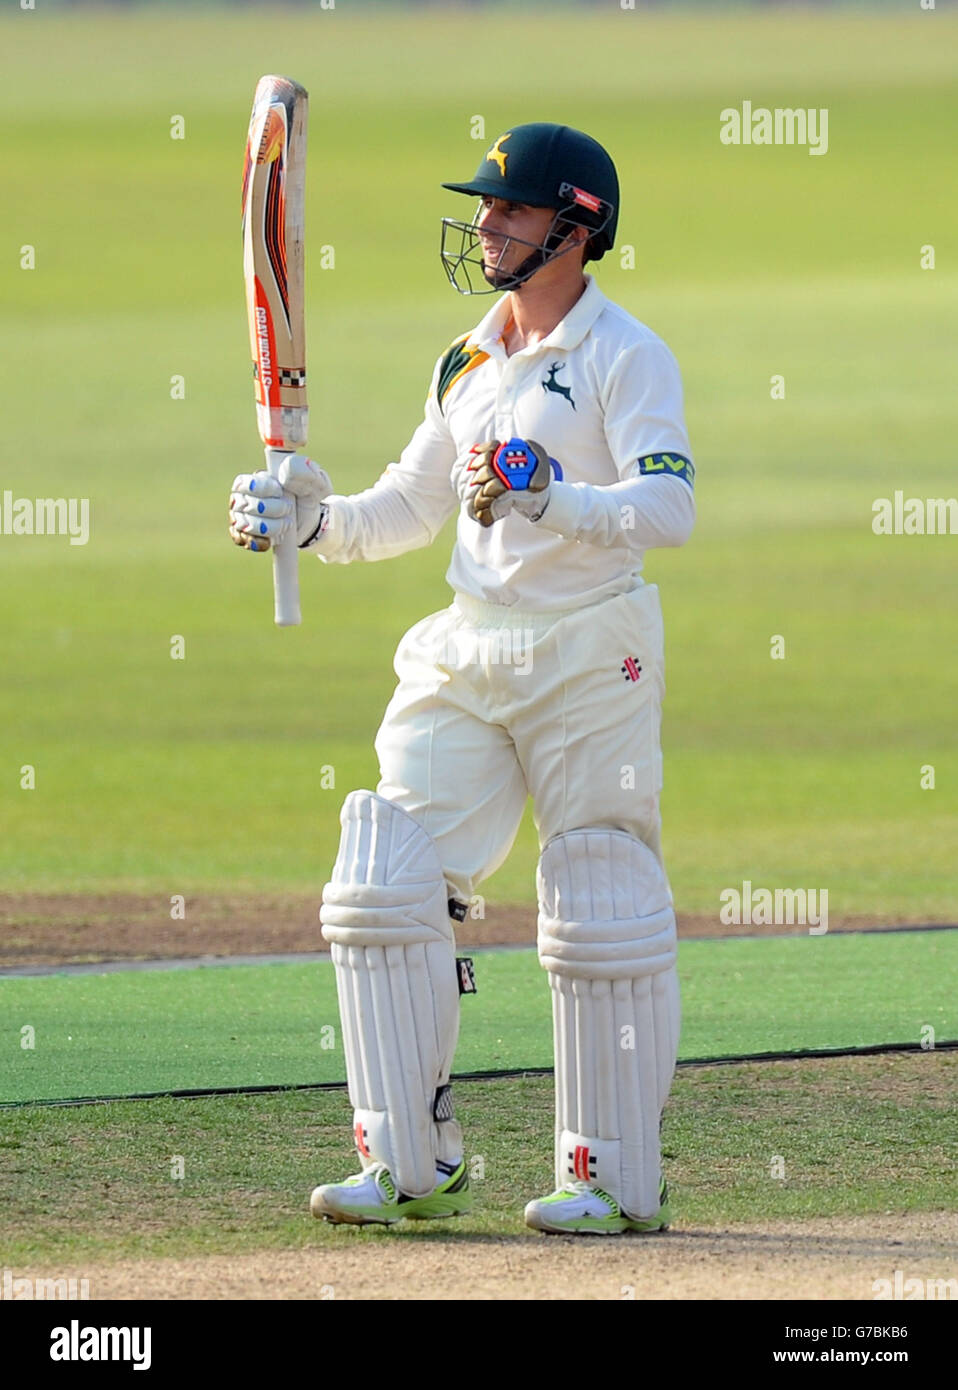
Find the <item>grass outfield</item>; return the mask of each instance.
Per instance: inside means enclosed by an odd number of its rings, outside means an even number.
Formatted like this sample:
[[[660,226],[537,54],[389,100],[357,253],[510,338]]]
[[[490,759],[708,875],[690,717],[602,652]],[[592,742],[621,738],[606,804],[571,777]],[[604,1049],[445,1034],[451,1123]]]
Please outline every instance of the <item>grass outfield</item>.
[[[0,1072],[0,1102],[136,1094],[204,1088],[327,1083],[345,1080],[333,968],[330,962],[0,980],[0,1000],[9,1031],[32,1027],[34,1048],[19,1048]],[[761,940],[693,941],[681,943],[679,965],[684,1017],[680,1059],[694,1059],[907,1043],[926,1046],[958,1040],[954,993],[945,982],[958,978],[958,931]],[[480,994],[464,1001],[456,1073],[553,1066],[550,993],[533,951],[487,952],[476,958]]]
[[[93,1259],[298,1248],[357,1240],[372,1243],[371,1258],[380,1239],[428,1242],[522,1235],[537,1239],[520,1221],[524,1201],[551,1189],[552,1078],[528,1077],[520,1080],[460,1083],[456,1109],[463,1123],[476,1197],[475,1212],[451,1225],[425,1225],[392,1233],[344,1231],[315,1222],[308,1216],[307,1194],[319,1180],[335,1180],[355,1168],[347,1098],[343,1092],[110,1103],[76,1109],[27,1108],[5,1114],[0,1151],[5,1176],[3,1262],[8,1267]],[[954,1207],[956,1193],[954,1091],[958,1078],[958,1055],[931,1054],[705,1068],[677,1075],[663,1125],[663,1151],[678,1229],[859,1213],[935,1211]],[[183,1159],[183,1179],[172,1177],[175,1156]]]
[[[342,795],[377,778],[372,737],[393,683],[391,657],[400,632],[450,599],[442,579],[452,538],[384,565],[303,568],[303,629],[273,630],[268,563],[236,552],[225,537],[225,496],[234,472],[257,465],[237,224],[242,147],[253,85],[261,71],[290,70],[313,94],[307,205],[312,447],[343,492],[370,484],[412,433],[435,356],[490,305],[459,299],[444,282],[437,255],[439,216],[467,207],[438,183],[473,171],[483,146],[468,135],[478,110],[491,137],[511,122],[563,118],[609,143],[623,178],[620,242],[636,246],[635,271],[608,256],[597,272],[603,289],[667,338],[682,366],[698,473],[699,527],[687,548],[650,556],[646,572],[662,586],[669,655],[664,808],[669,869],[683,910],[716,912],[720,890],[743,881],[829,889],[833,913],[954,921],[958,767],[955,537],[873,537],[874,497],[953,494],[958,413],[950,355],[958,292],[949,245],[957,223],[954,15],[755,12],[509,14],[510,63],[487,66],[477,97],[476,53],[486,51],[483,16],[464,12],[289,12],[289,21],[166,6],[127,13],[39,9],[0,16],[9,234],[0,280],[5,319],[0,368],[9,389],[1,486],[17,496],[89,497],[94,515],[91,543],[0,535],[3,637],[0,889],[276,890],[322,884],[335,853]],[[829,107],[830,150],[721,146],[718,112],[742,102]],[[531,898],[537,846],[529,817],[510,860],[483,890],[500,901]],[[938,269],[919,270],[920,247],[937,245]],[[36,270],[18,269],[20,246],[36,246]],[[319,247],[335,246],[336,270],[319,270]],[[772,374],[785,374],[786,400],[769,399]],[[786,660],[769,659],[772,635],[786,637]],[[169,139],[171,116],[185,117],[186,140]],[[186,660],[169,659],[173,635],[186,637]],[[20,768],[36,768],[36,790],[20,790]],[[185,377],[185,400],[170,399],[172,375]],[[936,789],[920,788],[923,766],[935,766]]]

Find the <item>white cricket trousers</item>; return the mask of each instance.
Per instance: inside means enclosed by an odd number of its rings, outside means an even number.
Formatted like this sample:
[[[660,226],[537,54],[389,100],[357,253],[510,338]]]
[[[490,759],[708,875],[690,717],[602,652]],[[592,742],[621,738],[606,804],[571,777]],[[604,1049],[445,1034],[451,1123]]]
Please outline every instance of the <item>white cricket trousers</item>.
[[[659,799],[662,783],[660,728],[664,681],[663,626],[657,586],[643,583],[629,592],[573,612],[525,613],[458,594],[452,605],[419,621],[402,638],[393,664],[399,681],[374,742],[382,772],[377,791],[414,817],[436,842],[450,894],[467,903],[478,884],[502,864],[514,843],[528,795],[532,797],[540,847],[557,834],[580,828],[607,827],[626,831],[647,844],[661,860]]]

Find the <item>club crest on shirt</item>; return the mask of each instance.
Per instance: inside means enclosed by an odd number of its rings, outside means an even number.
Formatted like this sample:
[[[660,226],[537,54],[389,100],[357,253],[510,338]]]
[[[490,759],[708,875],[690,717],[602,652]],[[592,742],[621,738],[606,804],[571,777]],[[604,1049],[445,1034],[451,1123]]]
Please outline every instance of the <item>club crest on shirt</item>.
[[[559,383],[555,379],[558,372],[565,369],[565,364],[561,362],[554,362],[549,369],[548,377],[541,382],[543,390],[547,392],[553,392],[562,396],[567,400],[574,410],[576,409],[570,387]]]

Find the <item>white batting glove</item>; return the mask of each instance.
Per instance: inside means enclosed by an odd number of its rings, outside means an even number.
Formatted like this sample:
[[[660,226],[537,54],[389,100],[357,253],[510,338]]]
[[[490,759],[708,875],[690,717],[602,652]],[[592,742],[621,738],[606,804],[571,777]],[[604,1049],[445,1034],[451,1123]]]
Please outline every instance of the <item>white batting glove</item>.
[[[333,492],[330,478],[320,466],[306,456],[294,453],[283,459],[275,479],[265,469],[252,474],[240,474],[234,480],[230,496],[230,535],[235,544],[256,552],[266,552],[293,527],[299,549],[312,549],[321,542],[328,510],[323,501]]]

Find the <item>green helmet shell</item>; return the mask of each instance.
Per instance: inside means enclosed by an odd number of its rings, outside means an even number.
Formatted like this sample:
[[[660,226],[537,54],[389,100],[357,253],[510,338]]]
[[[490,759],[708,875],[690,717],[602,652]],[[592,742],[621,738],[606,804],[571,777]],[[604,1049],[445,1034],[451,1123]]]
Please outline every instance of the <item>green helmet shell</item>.
[[[565,219],[596,230],[591,240],[591,259],[599,260],[614,244],[619,206],[619,188],[615,165],[606,150],[593,138],[568,126],[548,123],[531,123],[513,127],[498,137],[485,153],[472,181],[442,184],[448,190],[480,197],[491,196],[537,207],[562,208]]]

